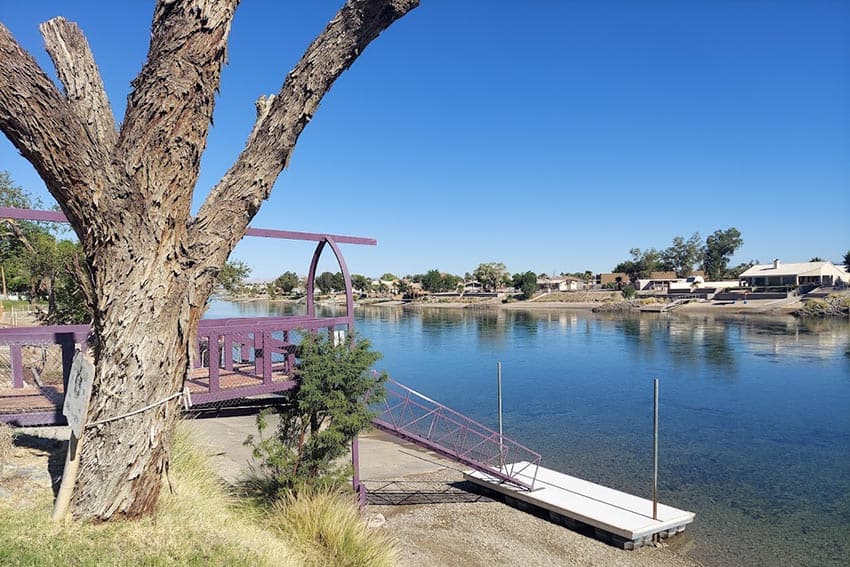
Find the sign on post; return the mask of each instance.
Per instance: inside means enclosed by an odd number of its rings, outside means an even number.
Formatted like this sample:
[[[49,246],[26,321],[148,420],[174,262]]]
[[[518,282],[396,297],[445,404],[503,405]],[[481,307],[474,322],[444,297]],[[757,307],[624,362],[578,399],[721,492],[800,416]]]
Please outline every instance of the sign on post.
[[[94,373],[94,367],[92,363],[85,359],[82,353],[78,351],[74,356],[64,400],[63,413],[71,430],[77,438],[81,438],[86,418],[92,388]]]

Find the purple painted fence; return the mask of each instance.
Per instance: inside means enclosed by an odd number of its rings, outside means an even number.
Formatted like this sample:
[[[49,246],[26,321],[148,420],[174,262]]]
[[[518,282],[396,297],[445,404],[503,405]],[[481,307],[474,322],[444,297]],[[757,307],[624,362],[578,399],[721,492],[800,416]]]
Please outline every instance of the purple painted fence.
[[[11,372],[13,388],[24,388],[23,371],[22,346],[43,346],[60,345],[62,349],[62,363],[64,380],[66,383],[74,354],[78,344],[81,351],[85,352],[87,348],[86,339],[90,330],[87,325],[74,325],[70,326],[50,326],[0,329],[0,345],[9,346],[10,352]]]
[[[295,371],[297,347],[297,333],[326,331],[331,338],[334,331],[341,327],[349,331],[353,325],[352,317],[339,317],[318,318],[303,316],[240,318],[203,320],[199,323],[198,338],[193,364],[194,369],[205,368],[209,371],[202,375],[209,380],[208,391],[192,395],[193,404],[217,402],[257,395],[285,391],[295,386],[295,378],[282,381],[280,375],[292,377]],[[241,375],[255,378],[261,382],[238,387],[222,388],[220,382],[222,371],[237,372]]]
[[[187,380],[190,386],[193,405],[226,401],[264,394],[287,391],[296,385],[294,376],[299,332],[326,332],[332,338],[334,331],[343,329],[350,333],[353,325],[353,316],[319,318],[302,316],[249,318],[213,319],[200,321],[192,365]],[[0,345],[9,346],[12,391],[25,388],[22,347],[61,345],[62,351],[63,385],[66,386],[74,353],[78,349],[85,353],[90,329],[88,325],[73,325],[0,329]],[[45,412],[25,412],[26,416],[15,420],[21,424],[54,423],[62,419],[57,411]],[[21,416],[4,414],[4,421]]]
[[[541,458],[539,454],[485,426],[391,379],[386,383],[386,399],[373,407],[380,413],[371,422],[379,429],[423,447],[489,475],[528,490],[533,490]],[[532,477],[531,485],[518,479],[520,472]]]

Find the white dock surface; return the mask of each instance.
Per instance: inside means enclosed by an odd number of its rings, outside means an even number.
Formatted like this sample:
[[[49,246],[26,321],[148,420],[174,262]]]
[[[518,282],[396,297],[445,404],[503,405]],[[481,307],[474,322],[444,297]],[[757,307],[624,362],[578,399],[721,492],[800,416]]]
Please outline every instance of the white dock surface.
[[[513,498],[576,520],[629,540],[638,540],[666,530],[680,530],[693,521],[695,513],[663,505],[658,503],[658,520],[653,520],[651,500],[632,495],[546,468],[542,467],[538,469],[533,491],[524,490],[512,485],[504,484],[499,480],[477,471],[469,471],[463,474],[467,480],[507,495]],[[532,484],[534,466],[524,467],[526,463],[506,464],[505,470],[525,470],[518,475],[519,480]]]

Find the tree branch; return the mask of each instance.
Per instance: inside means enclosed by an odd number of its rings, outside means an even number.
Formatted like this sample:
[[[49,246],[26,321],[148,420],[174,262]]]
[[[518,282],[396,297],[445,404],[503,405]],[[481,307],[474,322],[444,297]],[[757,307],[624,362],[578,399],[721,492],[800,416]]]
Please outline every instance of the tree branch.
[[[32,254],[36,254],[36,252],[26,235],[17,222],[13,219],[2,219],[2,222],[6,224],[19,242]]]
[[[163,222],[184,226],[189,219],[192,192],[199,173],[200,162],[212,117],[215,93],[219,86],[221,69],[226,57],[227,41],[233,16],[238,0],[160,0],[155,8],[148,59],[133,84],[119,138],[118,156],[151,212],[151,218],[161,217]]]
[[[60,80],[65,88],[67,98],[71,108],[82,122],[92,143],[106,152],[111,152],[114,147],[117,136],[114,118],[100,74],[85,36],[77,25],[58,16],[41,24],[39,28],[45,41],[45,48],[53,61]]]
[[[260,99],[257,104],[257,119],[244,149],[235,163],[211,192],[194,220],[190,235],[190,256],[197,262],[207,263],[212,267],[221,265],[237,242],[243,237],[248,224],[268,196],[275,181],[287,164],[299,136],[319,105],[320,101],[336,80],[380,33],[419,4],[419,0],[349,0],[309,47],[287,77],[277,96]]]
[[[97,204],[90,204],[91,186],[96,185],[96,179],[90,179],[106,166],[98,148],[92,144],[76,114],[68,111],[69,105],[29,53],[20,46],[5,26],[0,23],[0,129],[38,172],[81,238],[97,220]]]

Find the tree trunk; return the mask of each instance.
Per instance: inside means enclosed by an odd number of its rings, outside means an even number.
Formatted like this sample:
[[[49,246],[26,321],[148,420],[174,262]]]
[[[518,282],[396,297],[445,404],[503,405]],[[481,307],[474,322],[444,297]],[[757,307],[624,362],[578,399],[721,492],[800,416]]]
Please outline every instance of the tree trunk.
[[[56,310],[55,284],[56,280],[56,273],[52,272],[49,279],[48,300],[48,316],[55,314]]]
[[[95,520],[142,516],[154,511],[168,461],[174,424],[179,414],[179,399],[167,399],[180,391],[188,369],[190,341],[195,340],[198,321],[217,275],[286,164],[298,138],[332,84],[383,30],[418,5],[418,0],[348,0],[289,73],[278,94],[257,101],[257,120],[240,157],[207,197],[195,219],[189,213],[226,53],[230,26],[238,0],[159,0],[155,8],[147,61],[133,84],[120,132],[116,127],[98,70],[85,37],[76,25],[58,17],[41,25],[41,33],[66,93],[62,93],[0,23],[0,129],[34,166],[79,236],[89,267],[92,303],[95,374],[87,428],[83,435],[79,476],[71,510],[76,518]]]
[[[180,399],[176,398],[158,403],[181,391],[189,363],[189,341],[196,335],[197,317],[190,317],[187,295],[188,286],[185,274],[175,277],[174,262],[147,264],[118,261],[97,273],[96,283],[100,300],[94,319],[96,382],[89,411],[89,422],[114,419],[85,430],[80,472],[71,510],[75,517],[104,520],[117,516],[134,517],[146,514],[156,506],[163,473],[167,470],[173,427],[180,413]],[[151,405],[150,409],[125,417],[121,416]],[[132,257],[133,253],[115,257]]]

